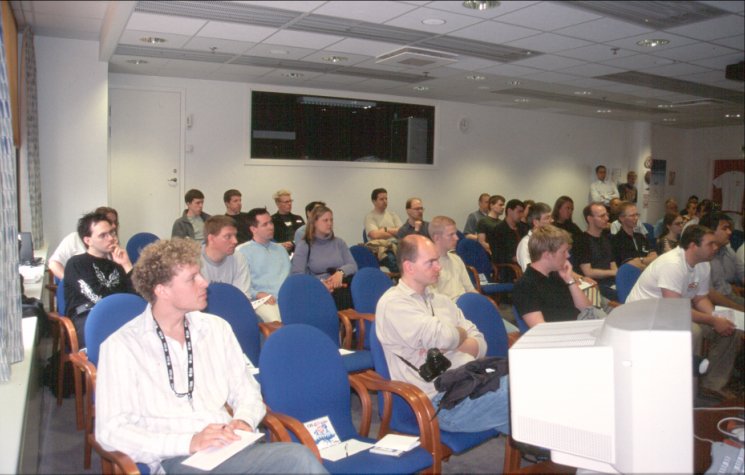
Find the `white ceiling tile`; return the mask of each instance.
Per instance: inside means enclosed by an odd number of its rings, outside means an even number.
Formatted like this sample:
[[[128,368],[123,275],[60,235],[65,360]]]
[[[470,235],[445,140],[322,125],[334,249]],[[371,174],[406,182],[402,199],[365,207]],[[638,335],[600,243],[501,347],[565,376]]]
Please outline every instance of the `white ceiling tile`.
[[[542,30],[546,31],[550,31],[593,20],[601,17],[582,10],[552,2],[540,2],[535,4],[508,14],[498,17],[500,21]]]
[[[329,1],[315,10],[313,13],[363,21],[374,23],[381,23],[396,17],[417,8],[415,5],[406,4],[392,1],[355,1],[353,9],[347,1]]]
[[[743,33],[743,18],[738,15],[728,15],[670,29],[668,31],[674,34],[682,35],[702,40],[709,40],[737,35]]]
[[[197,36],[199,36],[229,40],[251,42],[259,42],[265,39],[275,32],[276,28],[263,27],[259,26],[225,22],[209,21],[199,32]]]
[[[650,55],[641,54],[618,58],[602,62],[603,64],[629,70],[637,70],[649,68],[657,66],[661,66],[674,63],[673,61],[668,59]]]
[[[343,39],[344,38],[338,36],[291,30],[280,30],[266,39],[265,42],[271,44],[297,47],[312,48],[318,49],[327,47]]]
[[[653,54],[662,50],[675,48],[697,42],[693,39],[675,35],[667,32],[657,31],[649,33],[612,41],[607,44],[643,53]],[[652,48],[638,45],[636,42],[648,39],[664,39],[670,41],[669,44]]]
[[[744,59],[742,53],[736,53],[712,58],[695,60],[690,63],[703,67],[716,69],[724,71],[727,65],[740,62]]]
[[[548,33],[533,36],[506,43],[510,46],[548,53],[578,48],[592,44],[587,41],[569,37]]]
[[[540,69],[545,70],[551,70],[564,69],[585,64],[585,62],[575,59],[554,55],[546,54],[544,55],[536,56],[523,60],[510,63],[515,65]]]
[[[539,2],[536,1],[502,1],[498,7],[481,11],[464,7],[462,1],[445,1],[437,0],[429,3],[426,7],[430,8],[448,11],[476,17],[483,19],[494,18],[526,7]]]
[[[357,55],[348,53],[340,54],[338,52],[327,50],[322,50],[320,51],[316,51],[308,55],[301,58],[304,61],[316,62],[335,66],[343,68],[357,64],[370,59],[370,56],[364,55]],[[332,63],[323,59],[324,57],[328,57],[331,56],[336,56],[345,58],[345,60],[339,63]]]
[[[491,21],[487,21],[463,28],[453,32],[448,36],[453,36],[487,42],[497,44],[503,44],[518,39],[539,34],[541,30],[532,29]]]
[[[511,77],[519,77],[539,72],[541,71],[536,69],[515,65],[511,63],[509,64],[504,64],[492,67],[486,68],[480,71],[492,74]]]
[[[287,1],[273,0],[263,1],[257,0],[259,1],[237,1],[234,3],[247,4],[261,6],[272,8],[295,11],[309,12],[317,8],[325,3],[324,1],[304,1],[296,0]]]
[[[155,31],[128,30],[123,32],[119,42],[122,44],[128,44],[154,48],[166,48],[175,49],[182,48],[189,40],[192,36],[166,33]],[[166,43],[155,45],[141,41],[141,39],[146,37],[158,37],[166,40]]]
[[[458,29],[480,22],[480,19],[464,15],[421,7],[384,23],[391,26],[395,26],[428,32],[434,34],[445,34]],[[445,20],[445,23],[440,25],[426,25],[421,22],[429,19],[436,19]]]
[[[599,61],[605,61],[622,57],[638,54],[637,52],[619,48],[603,44],[594,44],[592,45],[586,46],[570,50],[564,50],[559,53],[562,56],[566,56],[594,62]]]
[[[699,73],[681,76],[679,79],[699,83],[710,84],[720,82],[724,76],[723,71],[707,71]]]
[[[54,1],[36,0],[34,1],[26,1],[20,2],[23,10],[38,13],[54,15],[58,17],[64,16],[71,17],[93,18],[101,20],[104,18],[109,2],[107,1],[64,1],[66,2]]]
[[[321,87],[319,88],[327,87],[327,83],[337,84],[337,85],[357,83],[365,80],[365,78],[340,74],[324,74],[316,78],[305,82],[308,87]]]
[[[194,37],[184,45],[185,49],[201,51],[211,51],[214,47],[216,53],[221,53],[240,54],[252,47],[255,46],[255,43],[235,41],[221,39],[202,37]]]
[[[623,69],[616,68],[601,64],[593,63],[586,63],[581,65],[576,66],[558,71],[561,72],[571,74],[576,76],[589,77],[593,77],[623,72]]]
[[[153,31],[184,35],[193,35],[208,22],[205,20],[181,17],[153,14],[148,13],[134,12],[130,18],[126,28],[128,29],[144,31]]]
[[[663,57],[679,61],[684,61],[688,62],[700,59],[716,57],[736,53],[735,50],[721,46],[708,43],[697,43],[676,48],[668,49],[657,52],[655,52],[655,56]]]
[[[260,43],[244,53],[244,54],[250,56],[256,56],[273,58],[281,60],[282,59],[288,59],[297,60],[312,53],[316,50],[310,48],[290,47],[282,45],[278,45],[265,43]]]
[[[335,51],[371,56],[376,57],[388,52],[396,50],[402,46],[398,44],[363,40],[354,38],[347,38],[336,43],[328,49]]]
[[[463,70],[472,71],[478,70],[503,64],[499,62],[465,56],[459,56],[457,62],[450,65],[447,67],[454,68]]]
[[[536,74],[528,75],[524,76],[525,78],[530,79],[541,82],[550,83],[558,83],[572,81],[577,79],[576,77],[568,74],[559,73],[547,71],[543,71]]]
[[[743,51],[745,48],[745,34],[740,34],[738,35],[732,36],[711,40],[711,42]]]
[[[678,77],[684,75],[692,74],[709,71],[710,69],[686,63],[676,63],[674,64],[664,65],[659,67],[645,68],[642,70],[646,73],[664,76]]]
[[[604,42],[637,35],[648,33],[654,30],[629,23],[609,18],[602,18],[590,21],[554,31],[556,33],[579,38],[596,42]]]

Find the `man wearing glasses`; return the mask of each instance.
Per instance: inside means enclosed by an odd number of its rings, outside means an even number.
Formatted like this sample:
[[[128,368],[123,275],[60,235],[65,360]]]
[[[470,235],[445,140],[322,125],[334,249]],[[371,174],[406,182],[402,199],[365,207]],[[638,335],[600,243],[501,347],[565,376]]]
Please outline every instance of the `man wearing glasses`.
[[[274,224],[274,241],[280,244],[291,254],[294,250],[294,234],[297,229],[306,223],[302,217],[291,212],[293,200],[290,191],[282,189],[273,194],[273,198],[277,207],[277,212],[271,216]]]
[[[643,270],[648,265],[657,257],[657,253],[649,247],[649,242],[647,238],[635,230],[638,223],[639,215],[635,204],[628,202],[622,202],[618,221],[621,225],[621,229],[611,238],[615,259],[616,265],[620,267],[623,263],[629,263]]]
[[[617,293],[615,289],[615,278],[617,271],[617,265],[614,259],[612,246],[607,229],[609,219],[607,210],[601,202],[594,202],[584,207],[583,214],[587,223],[587,229],[578,240],[574,247],[575,264],[579,266],[579,269],[584,276],[589,277],[597,281],[601,294],[609,300],[618,301]]]
[[[428,229],[429,223],[423,220],[423,213],[424,209],[422,201],[420,198],[413,197],[406,200],[406,210],[408,217],[406,221],[399,229],[397,235],[398,239],[401,239],[411,234],[418,234],[427,237],[429,237]]]

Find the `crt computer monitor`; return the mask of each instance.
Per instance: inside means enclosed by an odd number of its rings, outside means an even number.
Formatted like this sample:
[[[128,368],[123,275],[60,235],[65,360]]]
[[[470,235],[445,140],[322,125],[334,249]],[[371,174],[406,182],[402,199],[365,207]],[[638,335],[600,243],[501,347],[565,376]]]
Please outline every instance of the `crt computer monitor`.
[[[512,436],[515,440],[550,449],[552,462],[595,471],[613,473],[693,473],[693,412],[691,318],[690,300],[684,299],[651,299],[626,304],[614,309],[606,319],[539,324],[527,332],[509,349]]]

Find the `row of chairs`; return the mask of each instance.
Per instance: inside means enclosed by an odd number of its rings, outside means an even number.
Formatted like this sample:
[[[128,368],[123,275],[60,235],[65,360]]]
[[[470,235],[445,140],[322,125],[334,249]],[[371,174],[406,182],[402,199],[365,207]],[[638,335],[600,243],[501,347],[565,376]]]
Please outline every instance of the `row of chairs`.
[[[458,453],[496,434],[440,434],[432,417],[434,411],[428,399],[415,388],[402,388],[402,384],[389,382],[382,351],[374,338],[374,327],[370,317],[351,321],[369,323],[369,331],[364,333],[365,325],[360,325],[357,346],[365,346],[365,339],[378,353],[378,358],[373,354],[373,366],[376,371],[351,371],[338,352],[340,338],[337,325],[333,339],[326,332],[317,328],[311,332],[301,326],[308,324],[284,321],[284,327],[267,339],[263,350],[260,344],[260,332],[266,337],[276,328],[263,329],[242,292],[227,284],[211,284],[209,290],[209,304],[207,311],[220,315],[231,323],[243,349],[252,361],[259,362],[261,381],[267,404],[274,410],[285,414],[277,414],[277,418],[293,430],[300,433],[296,440],[305,441],[303,433],[289,422],[288,415],[294,414],[299,421],[314,418],[301,411],[311,411],[306,408],[297,413],[292,412],[293,403],[285,407],[275,396],[301,395],[301,400],[325,401],[331,405],[316,409],[317,416],[331,414],[331,410],[338,407],[339,394],[345,394],[348,405],[349,390],[331,394],[329,385],[320,382],[321,371],[338,371],[338,364],[330,362],[318,352],[333,354],[338,359],[350,384],[361,392],[363,403],[363,415],[360,433],[365,438],[370,425],[370,405],[365,403],[368,389],[378,390],[382,401],[379,406],[382,423],[380,436],[390,430],[420,434],[424,453],[418,451],[411,454],[406,463],[400,460],[393,465],[381,458],[380,471],[416,471],[431,467],[438,472],[442,458],[452,453]],[[486,320],[477,324],[488,337],[490,351],[506,356],[506,335],[496,308],[489,300],[471,293],[461,303],[469,319],[476,321],[479,316],[485,316]],[[93,428],[95,373],[86,367],[97,361],[97,350],[91,351],[97,340],[96,332],[92,330],[87,336],[89,351],[87,360],[75,357],[76,364],[85,370],[88,389],[86,396],[86,450],[93,446],[101,453],[108,468],[121,459],[121,454],[107,454],[93,440]],[[115,328],[108,328],[111,333],[122,324],[107,314],[117,311],[125,312],[126,305],[115,301],[140,299],[140,306],[130,306],[129,319],[138,314],[145,305],[138,296],[126,295],[114,295],[102,300],[91,313],[88,322],[96,322],[94,315],[106,313],[104,320],[114,323]],[[311,370],[299,370],[300,374],[313,379],[297,386],[304,391],[290,389],[287,385],[299,383],[302,378],[281,376],[281,371],[272,369],[272,364],[290,372],[288,351],[296,351],[298,365],[316,363],[320,366]],[[363,459],[372,455],[368,454],[356,458],[352,456],[342,464],[327,464],[331,471],[366,471],[369,466]],[[307,292],[303,297],[306,309],[328,306],[307,305],[307,302],[333,301],[322,285],[319,293]],[[396,417],[398,407],[405,398],[413,407],[414,420],[419,421],[412,427],[408,416]],[[364,282],[368,273],[380,284],[385,278],[391,286],[390,280],[376,268],[361,271],[354,281]],[[344,427],[344,437],[351,424],[340,418],[338,423],[331,417],[336,428]],[[386,289],[385,284],[374,286],[378,298]],[[353,286],[353,298],[361,303],[365,300]],[[391,406],[391,392],[404,399]],[[350,346],[349,333],[343,333],[341,339],[344,345]],[[293,281],[304,281],[303,276],[293,276],[287,289],[293,288]],[[283,305],[282,313],[289,316],[295,313]],[[333,351],[319,349],[324,345],[333,347]],[[377,303],[377,298],[368,296],[371,302]],[[105,300],[115,303],[100,306]],[[294,341],[299,338],[303,340],[302,346]],[[351,324],[341,326],[348,332]],[[351,317],[333,315],[333,319]],[[310,389],[320,394],[308,395]],[[285,301],[280,295],[280,306]],[[108,305],[114,305],[118,310],[113,310]],[[339,379],[339,374],[328,377]],[[290,336],[276,338],[284,333]],[[276,391],[269,388],[284,388]],[[296,309],[300,314],[304,309]],[[440,444],[440,436],[445,447]]]

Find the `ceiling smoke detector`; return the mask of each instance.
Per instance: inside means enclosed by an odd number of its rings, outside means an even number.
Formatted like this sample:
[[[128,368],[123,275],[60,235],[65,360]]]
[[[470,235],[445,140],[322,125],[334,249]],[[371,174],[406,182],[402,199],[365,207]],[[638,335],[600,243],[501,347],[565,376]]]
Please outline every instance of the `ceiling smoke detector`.
[[[381,55],[376,58],[376,64],[394,65],[417,68],[421,67],[446,66],[457,62],[458,55],[454,54],[412,47],[405,47]]]

